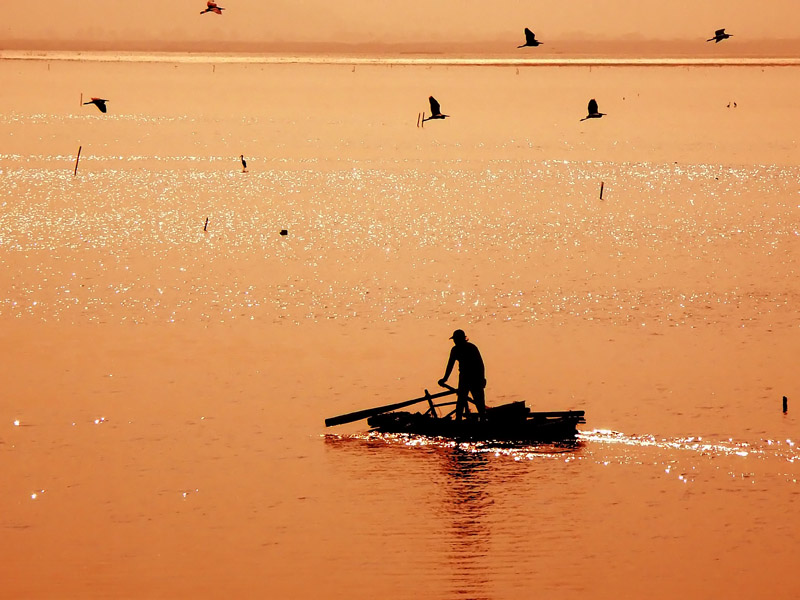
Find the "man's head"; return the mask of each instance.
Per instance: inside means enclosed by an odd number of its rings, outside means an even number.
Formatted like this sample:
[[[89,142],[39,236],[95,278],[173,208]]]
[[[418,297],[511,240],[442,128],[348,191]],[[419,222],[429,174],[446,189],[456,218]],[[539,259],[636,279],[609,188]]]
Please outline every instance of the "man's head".
[[[464,342],[468,339],[464,331],[460,329],[458,329],[453,332],[451,338],[454,342],[456,344]]]

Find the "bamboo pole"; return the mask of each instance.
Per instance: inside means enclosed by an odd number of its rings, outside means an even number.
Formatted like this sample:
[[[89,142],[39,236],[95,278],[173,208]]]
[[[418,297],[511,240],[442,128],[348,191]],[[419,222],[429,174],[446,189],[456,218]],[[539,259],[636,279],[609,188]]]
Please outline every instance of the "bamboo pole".
[[[74,171],[74,176],[78,175],[77,174],[78,166],[80,158],[82,147],[83,146],[79,146],[79,148],[76,159]]]
[[[369,417],[412,405],[416,403],[433,399],[457,393],[457,389],[448,388],[448,391],[432,394],[406,401],[374,408],[362,410],[326,419],[325,422],[326,427],[353,422],[359,420],[365,419]]]

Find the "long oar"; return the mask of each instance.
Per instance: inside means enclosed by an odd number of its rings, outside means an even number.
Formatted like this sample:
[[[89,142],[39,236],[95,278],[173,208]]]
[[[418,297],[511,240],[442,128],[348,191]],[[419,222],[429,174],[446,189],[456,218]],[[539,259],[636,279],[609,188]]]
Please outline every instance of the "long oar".
[[[369,417],[409,406],[421,402],[450,395],[456,393],[456,389],[448,387],[448,391],[438,393],[421,397],[406,401],[374,408],[362,410],[342,415],[329,418],[325,420],[326,427],[358,421]]]

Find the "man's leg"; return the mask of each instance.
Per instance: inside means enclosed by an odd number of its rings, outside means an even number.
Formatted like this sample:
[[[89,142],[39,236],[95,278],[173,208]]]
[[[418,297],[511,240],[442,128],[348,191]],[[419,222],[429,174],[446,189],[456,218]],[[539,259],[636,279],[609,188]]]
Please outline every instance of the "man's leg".
[[[460,381],[457,391],[456,416],[456,420],[459,421],[462,419],[464,413],[469,411],[468,405],[469,399],[469,388],[461,385]]]
[[[481,384],[477,384],[472,387],[471,392],[474,404],[476,405],[479,417],[481,421],[486,421],[485,396],[484,389]]]

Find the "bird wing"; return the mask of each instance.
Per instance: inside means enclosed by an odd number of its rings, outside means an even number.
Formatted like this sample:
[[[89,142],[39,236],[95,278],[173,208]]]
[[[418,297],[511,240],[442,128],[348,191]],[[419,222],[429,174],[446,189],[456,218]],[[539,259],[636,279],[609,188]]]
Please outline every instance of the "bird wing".
[[[595,99],[591,99],[588,104],[588,112],[590,115],[593,114],[597,114],[598,112],[598,105]]]
[[[715,31],[715,37],[718,36],[724,35],[725,33],[725,29],[723,28]]]
[[[440,109],[440,105],[439,103],[434,97],[430,96],[429,98],[432,115],[436,115],[441,114]]]
[[[217,14],[222,14],[221,10],[222,10],[221,8],[214,6],[215,7],[211,8],[212,11]]]
[[[530,29],[526,28],[524,29],[526,40],[526,42],[530,44],[531,43],[535,42],[535,35]]]

